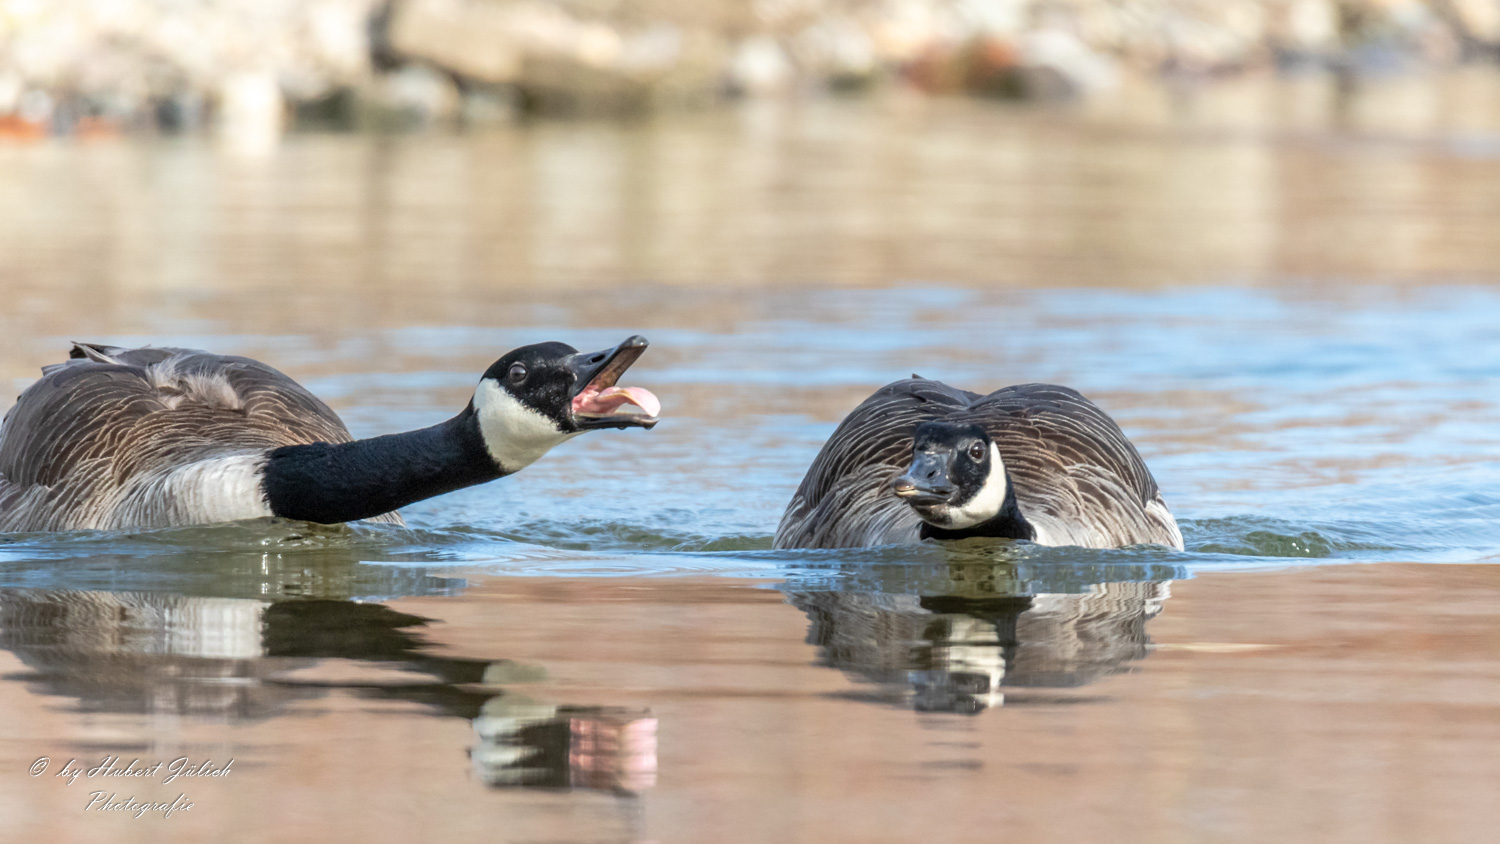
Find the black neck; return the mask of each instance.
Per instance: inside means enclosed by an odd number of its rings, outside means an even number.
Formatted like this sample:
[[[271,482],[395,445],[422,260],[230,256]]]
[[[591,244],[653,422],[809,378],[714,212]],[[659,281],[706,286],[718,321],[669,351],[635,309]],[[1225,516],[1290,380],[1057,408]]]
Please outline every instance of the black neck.
[[[987,537],[1031,540],[1035,538],[1035,530],[1020,511],[1017,504],[1013,486],[1007,476],[1007,488],[1005,500],[995,516],[986,521],[968,528],[960,529],[946,529],[923,522],[919,537],[949,540],[971,537]]]
[[[319,443],[281,447],[271,452],[262,482],[272,514],[285,518],[328,524],[371,518],[424,499],[501,477],[503,473],[486,449],[471,405],[456,417],[430,428],[337,444]]]

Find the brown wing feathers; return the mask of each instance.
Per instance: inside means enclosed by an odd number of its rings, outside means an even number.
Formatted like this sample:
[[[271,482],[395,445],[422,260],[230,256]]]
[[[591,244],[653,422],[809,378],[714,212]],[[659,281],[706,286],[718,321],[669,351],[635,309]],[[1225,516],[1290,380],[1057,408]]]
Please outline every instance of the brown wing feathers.
[[[787,509],[775,537],[775,547],[844,547],[913,541],[921,526],[915,513],[887,490],[886,484],[910,462],[913,432],[920,422],[936,419],[978,423],[987,430],[1002,455],[1022,513],[1049,543],[1103,547],[1156,542],[1180,548],[1181,538],[1145,462],[1111,418],[1077,391],[1056,385],[1028,384],[1004,388],[984,397],[933,381],[915,379],[884,386],[852,412],[824,445]]]
[[[954,417],[958,421],[970,420],[983,423],[1002,454],[1022,512],[1056,543],[1104,547],[1145,542],[1180,545],[1174,522],[1165,525],[1148,505],[1160,499],[1160,490],[1138,452],[1111,418],[1075,390],[1054,385],[1030,384],[1002,388]]]
[[[888,384],[860,404],[837,428],[812,465],[783,516],[773,544],[779,548],[808,547],[855,547],[916,539],[920,521],[907,505],[888,493],[885,484],[910,461],[913,431],[922,422],[946,417],[967,406],[979,396],[938,382],[918,378]]]
[[[52,529],[89,524],[87,509],[109,501],[133,475],[208,457],[250,454],[290,444],[349,441],[349,432],[333,411],[289,377],[251,359],[176,348],[133,349],[77,343],[67,362],[45,367],[43,378],[24,391],[0,428],[0,530]]]

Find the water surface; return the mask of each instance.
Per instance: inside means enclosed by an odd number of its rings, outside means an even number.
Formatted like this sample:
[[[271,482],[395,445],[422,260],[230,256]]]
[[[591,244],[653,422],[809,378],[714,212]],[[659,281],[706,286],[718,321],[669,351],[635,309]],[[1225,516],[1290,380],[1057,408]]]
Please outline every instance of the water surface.
[[[18,392],[73,339],[197,346],[261,358],[303,381],[364,436],[435,423],[461,408],[487,364],[514,345],[555,338],[589,350],[643,332],[654,345],[627,378],[662,396],[665,419],[655,430],[589,433],[512,478],[411,506],[406,529],[258,523],[167,531],[0,536],[0,697],[7,709],[0,777],[11,834],[151,840],[424,840],[480,835],[506,841],[895,841],[1005,829],[1026,840],[1472,840],[1493,823],[1499,665],[1494,659],[1500,451],[1500,242],[1490,234],[1500,192],[1500,118],[1473,104],[1474,78],[1435,87],[1426,113],[1405,87],[1387,113],[1356,100],[1315,119],[1318,89],[1291,83],[1247,126],[1211,99],[1188,113],[1023,112],[970,103],[844,102],[686,117],[636,125],[547,124],[463,137],[294,136],[269,158],[243,159],[199,141],[124,141],[0,148],[0,377]],[[769,538],[801,474],[842,415],[880,385],[915,372],[981,391],[1030,380],[1072,384],[1112,413],[1141,450],[1182,523],[1188,551],[1061,549],[987,542],[846,551],[772,552]],[[168,759],[235,759],[230,776],[176,783],[109,781],[108,791],[196,801],[189,812],[140,819],[85,808],[96,783],[26,776],[34,760]]]

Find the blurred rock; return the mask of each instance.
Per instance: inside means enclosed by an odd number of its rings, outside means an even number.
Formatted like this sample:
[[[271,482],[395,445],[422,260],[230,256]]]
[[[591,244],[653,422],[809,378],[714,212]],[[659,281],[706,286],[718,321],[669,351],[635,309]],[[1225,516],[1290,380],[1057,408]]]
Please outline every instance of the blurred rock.
[[[462,107],[462,95],[451,75],[420,65],[408,65],[390,73],[384,74],[361,90],[359,125],[382,128],[399,128],[416,127],[456,121]]]
[[[1112,62],[1071,32],[1058,28],[1047,28],[1027,33],[1019,44],[1018,63],[1021,73],[1021,90],[1023,95],[1033,99],[1052,100],[1079,97],[1107,89],[1115,83],[1115,70]]]
[[[261,152],[274,146],[282,131],[286,115],[286,105],[275,76],[269,71],[239,73],[227,76],[218,90],[219,127],[225,138],[241,152]]]
[[[580,114],[618,114],[707,102],[727,92],[753,96],[906,83],[922,91],[1051,100],[1090,96],[1109,89],[1123,73],[1193,81],[1275,67],[1337,73],[1341,78],[1452,63],[1464,58],[1500,58],[1500,0],[694,0],[142,0],[0,0],[0,132],[16,138],[146,127],[187,132],[217,121],[227,133],[276,134],[289,119],[325,126],[415,126],[506,121],[518,110]]]
[[[504,4],[479,0],[406,0],[393,6],[389,26],[389,45],[396,55],[431,63],[470,78],[491,83],[514,83],[520,72],[521,52],[518,42],[529,22],[525,9],[517,4]]]
[[[798,66],[833,87],[845,89],[863,87],[874,81],[881,68],[874,41],[865,28],[849,16],[829,15],[802,29],[793,39],[793,50],[798,59]]]
[[[399,0],[391,16],[389,42],[396,55],[438,67],[466,81],[515,86],[520,103],[529,110],[557,113],[621,113],[655,106],[712,98],[726,77],[729,53],[723,38],[702,30],[688,30],[671,22],[627,23],[571,12],[561,4],[534,0]]]
[[[153,98],[151,116],[159,128],[168,132],[183,132],[195,130],[203,125],[208,117],[205,98],[197,92],[188,90],[181,90],[172,94]]]
[[[598,38],[592,46],[580,45],[581,49],[562,51],[530,51],[525,58],[516,84],[524,110],[552,114],[629,114],[662,107],[679,107],[707,103],[716,97],[724,79],[728,56],[727,44],[709,34],[673,32],[636,34],[621,40]]]
[[[232,124],[231,132],[280,131],[285,102],[317,98],[368,77],[370,72],[367,24],[378,0],[65,0],[0,0],[0,79],[18,82],[24,93],[0,112],[22,121],[37,116],[35,107],[23,117],[20,102],[30,93],[51,98],[53,106],[44,119],[51,130],[70,131],[99,126],[158,126],[170,130],[195,128],[215,114]]]
[[[458,118],[463,126],[476,127],[509,123],[515,119],[519,111],[519,104],[514,90],[509,88],[471,85],[462,92],[462,103]]]
[[[776,39],[761,34],[744,39],[734,48],[729,67],[727,82],[735,93],[763,96],[785,92],[791,87],[797,71],[785,51]]]
[[[1445,4],[1450,9],[1457,25],[1464,36],[1490,49],[1500,47],[1500,3],[1495,0],[1448,0]]]

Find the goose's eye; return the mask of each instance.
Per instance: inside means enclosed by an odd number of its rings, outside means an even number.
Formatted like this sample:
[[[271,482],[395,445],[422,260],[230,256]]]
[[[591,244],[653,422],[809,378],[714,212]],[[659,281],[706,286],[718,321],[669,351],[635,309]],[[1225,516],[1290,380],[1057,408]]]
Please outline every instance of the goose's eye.
[[[525,365],[521,363],[516,363],[511,366],[508,375],[509,380],[515,384],[519,384],[525,381],[528,373]]]
[[[969,457],[976,461],[982,461],[988,451],[983,444],[979,442],[972,443],[968,450]]]

